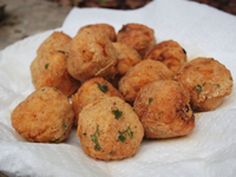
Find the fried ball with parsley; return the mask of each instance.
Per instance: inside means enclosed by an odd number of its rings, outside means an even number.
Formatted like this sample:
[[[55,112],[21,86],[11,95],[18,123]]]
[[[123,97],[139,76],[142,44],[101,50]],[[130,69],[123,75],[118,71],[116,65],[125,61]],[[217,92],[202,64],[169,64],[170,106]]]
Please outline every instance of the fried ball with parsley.
[[[144,127],[145,133],[145,137],[153,139],[168,138],[177,137],[186,135],[190,133],[194,127],[194,116],[190,106],[190,97],[188,91],[184,89],[185,88],[176,81],[168,80],[163,81],[157,81],[149,84],[143,87],[138,94],[134,103],[134,108],[140,119]]]
[[[119,83],[119,90],[127,101],[132,102],[134,101],[140,89],[147,84],[154,81],[161,80],[171,79],[173,75],[173,73],[162,63],[157,61],[151,60],[143,60],[128,71],[124,77],[122,77]]]
[[[65,52],[68,44],[71,40],[71,37],[66,34],[62,32],[53,32],[39,47],[37,51],[37,54],[42,54],[50,52]]]
[[[74,112],[76,117],[75,124],[77,124],[78,119],[78,115],[82,109],[84,107],[90,103],[91,103],[100,99],[107,96],[115,96],[122,97],[118,90],[113,87],[109,82],[104,79],[100,77],[96,77],[86,81],[82,85],[78,90],[72,97],[72,104]]]
[[[124,43],[133,48],[136,49],[141,56],[142,57],[144,57],[147,52],[147,51],[151,49],[155,43],[154,30],[144,25],[140,24],[132,23],[128,23],[130,24],[123,25],[122,29],[118,32],[117,37],[117,41],[121,43]]]
[[[141,58],[137,51],[131,47],[127,46],[127,45],[122,43],[116,42],[117,43],[113,43],[113,45],[115,48],[117,52],[118,58],[117,68],[118,72],[119,75],[122,76],[132,67],[141,61]]]
[[[95,30],[97,32],[106,34],[110,40],[114,42],[115,40],[116,42],[116,33],[114,27],[108,24],[104,23],[100,23],[96,24],[92,24],[88,25],[82,27],[79,31],[81,31],[88,28]]]
[[[164,41],[156,45],[149,51],[145,57],[146,58],[156,60],[162,62],[171,70],[175,73],[179,70],[182,65],[187,61],[186,51],[180,46],[180,44],[175,41],[171,40],[167,40],[169,41]]]
[[[12,112],[11,117],[12,125],[18,133],[28,141],[34,142],[53,143],[58,143],[64,141],[68,137],[72,127],[74,114],[71,106],[68,101],[66,96],[62,92],[55,88],[49,87],[44,87],[34,92],[18,105]]]
[[[202,58],[197,58],[184,65],[181,69],[177,74],[175,78],[184,85],[185,88],[190,92],[191,100],[191,105],[195,111],[207,111],[212,110],[216,108],[222,104],[224,97],[231,94],[232,90],[233,83],[231,74],[229,70],[222,64],[218,61],[212,58],[206,58],[200,57]]]
[[[101,76],[106,78],[114,76],[116,71],[115,66],[117,62],[117,55],[116,51],[111,42],[105,34],[95,30],[89,28],[85,28],[76,35],[72,40],[69,46],[68,54],[67,67],[69,73],[76,79],[83,82],[93,77],[97,76]]]
[[[38,54],[38,55],[33,61],[30,67],[31,71],[32,79],[34,85],[36,89],[38,89],[46,86],[58,88],[60,90],[66,95],[69,96],[73,94],[77,89],[79,86],[79,82],[70,76],[67,70],[66,65],[66,57],[64,53],[58,52],[48,52],[50,53]]]
[[[121,99],[117,97],[104,97],[104,98],[96,102],[91,103],[83,108],[79,115],[79,117],[77,133],[79,137],[82,148],[86,154],[96,159],[105,160],[117,160],[127,158],[133,156],[137,151],[139,147],[143,137],[144,133],[143,127],[137,115],[133,110],[131,106]]]

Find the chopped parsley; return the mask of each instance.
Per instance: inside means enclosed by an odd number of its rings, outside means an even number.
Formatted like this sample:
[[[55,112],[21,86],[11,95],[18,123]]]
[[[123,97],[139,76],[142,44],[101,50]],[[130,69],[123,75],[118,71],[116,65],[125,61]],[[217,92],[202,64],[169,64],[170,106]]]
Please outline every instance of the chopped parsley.
[[[46,68],[44,69],[48,69],[49,65],[49,63],[48,63],[47,64],[46,63],[44,67]]]
[[[95,145],[94,144],[94,149],[97,151],[101,150],[101,147],[98,140],[99,132],[99,125],[97,125],[95,133],[92,135],[91,136],[91,140]]]
[[[126,140],[128,136],[131,140],[133,137],[133,132],[129,126],[127,129],[123,131],[119,131],[118,134],[118,140],[123,143],[126,141]]]
[[[66,129],[68,128],[67,122],[66,124],[64,121],[63,126],[63,128]]]
[[[118,119],[116,120],[120,119],[123,113],[124,112],[120,111],[117,107],[116,109],[112,110],[112,112],[115,117],[115,119]]]
[[[195,87],[195,91],[199,94],[203,91],[203,89],[201,85],[197,84]]]
[[[108,90],[108,86],[105,84],[103,84],[97,83],[98,88],[104,93],[106,93]]]
[[[153,98],[150,97],[148,100],[148,104],[151,104],[153,102]]]

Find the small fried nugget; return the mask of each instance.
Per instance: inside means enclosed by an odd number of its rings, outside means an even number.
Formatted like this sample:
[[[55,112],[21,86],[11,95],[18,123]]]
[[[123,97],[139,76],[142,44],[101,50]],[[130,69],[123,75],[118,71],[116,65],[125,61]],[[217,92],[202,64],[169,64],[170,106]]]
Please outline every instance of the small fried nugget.
[[[68,71],[71,75],[71,76],[80,81],[86,81],[86,80],[96,76],[101,76],[106,78],[114,76],[116,71],[115,66],[117,62],[117,55],[116,51],[108,37],[102,33],[89,28],[85,28],[76,35],[72,40],[69,47],[69,51],[68,55],[67,66]]]
[[[117,96],[122,98],[122,97],[118,90],[113,87],[109,82],[104,79],[100,77],[96,77],[86,81],[87,82],[84,82],[78,90],[72,97],[72,104],[74,112],[76,117],[75,124],[77,124],[78,120],[78,114],[81,112],[82,108],[89,104],[102,98],[108,96]]]
[[[115,42],[117,43],[113,43],[113,45],[115,48],[117,52],[118,57],[118,61],[117,68],[119,75],[122,76],[132,67],[141,61],[141,58],[137,51],[131,47],[123,43]]]
[[[149,84],[143,87],[138,94],[134,103],[134,108],[140,119],[144,127],[145,133],[145,137],[153,139],[162,138],[169,138],[182,136],[186,135],[190,133],[194,127],[194,115],[191,109],[190,104],[190,97],[188,91],[184,89],[185,88],[176,81],[168,80],[163,81],[157,81]]]
[[[175,73],[177,72],[184,63],[186,63],[187,59],[186,52],[180,45],[180,44],[175,41],[171,40],[167,40],[169,41],[164,41],[156,45],[149,51],[145,57],[145,58],[150,59],[156,60],[162,62],[171,70]]]
[[[74,113],[73,112],[72,107],[69,103],[66,96],[62,92],[55,88],[49,87],[44,87],[34,92],[29,96],[14,109],[11,116],[12,125],[18,133],[28,141],[37,142],[41,142],[46,143],[48,142],[53,143],[57,143],[61,142],[66,139],[69,135],[73,122]]]
[[[65,95],[69,96],[73,94],[78,88],[79,86],[79,82],[70,76],[67,70],[66,65],[66,55],[60,52],[48,52],[50,53],[40,54],[35,58],[30,67],[31,70],[32,80],[35,87],[37,89],[44,87],[44,86],[55,87],[61,90]]]
[[[144,57],[147,52],[147,51],[151,49],[155,43],[154,30],[142,24],[131,23],[129,24],[123,25],[122,29],[118,32],[117,37],[117,41],[121,43],[124,43],[133,48],[136,49],[141,56],[142,57]]]
[[[154,81],[161,80],[171,79],[173,75],[173,73],[162,63],[157,61],[151,60],[143,60],[128,71],[125,76],[122,77],[119,83],[119,90],[127,101],[132,102],[134,101],[137,94],[142,87],[149,83]]]
[[[66,34],[62,32],[53,32],[39,47],[37,51],[37,54],[42,54],[50,52],[55,52],[59,51],[61,52],[65,52],[68,44],[71,40],[71,37]]]
[[[131,106],[121,99],[117,97],[104,97],[104,98],[90,104],[84,107],[80,113],[79,117],[77,133],[80,139],[81,146],[85,153],[93,158],[103,160],[117,160],[127,158],[133,156],[137,151],[139,147],[143,137],[144,133],[143,127],[137,115],[133,110]]]
[[[111,41],[115,42],[116,40],[116,33],[114,27],[108,24],[104,23],[97,23],[99,24],[94,24],[83,26],[82,29],[81,27],[79,31],[81,31],[88,28],[95,30],[97,32],[106,34]]]
[[[184,65],[174,78],[182,83],[186,89],[190,92],[191,100],[191,105],[195,111],[207,111],[212,110],[216,108],[222,104],[224,97],[231,94],[233,85],[232,77],[230,72],[223,64],[212,58],[208,58],[200,57],[195,59]]]

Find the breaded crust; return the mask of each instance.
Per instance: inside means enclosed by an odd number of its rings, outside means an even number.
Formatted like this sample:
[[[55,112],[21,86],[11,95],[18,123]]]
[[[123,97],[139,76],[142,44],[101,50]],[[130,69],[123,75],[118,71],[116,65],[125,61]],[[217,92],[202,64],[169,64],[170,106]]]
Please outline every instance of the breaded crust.
[[[127,73],[128,70],[135,65],[141,61],[141,57],[136,50],[130,47],[125,44],[117,42],[115,43],[113,43],[113,45],[115,48],[117,52],[118,57],[117,70],[119,75],[122,76]]]
[[[119,90],[127,101],[132,102],[134,101],[137,94],[142,87],[149,83],[154,81],[161,80],[171,79],[173,75],[173,73],[162,63],[158,61],[150,60],[143,60],[128,71],[124,77],[122,77],[119,83]]]
[[[147,54],[145,57],[147,59],[151,59],[159,61],[163,63],[171,70],[175,73],[179,70],[182,65],[187,61],[186,51],[180,46],[180,44],[175,41],[171,40],[167,40],[169,41],[164,41],[160,43],[155,45]]]
[[[95,30],[97,32],[106,34],[111,41],[115,42],[116,40],[116,34],[115,30],[113,26],[105,23],[97,23],[99,24],[94,24],[83,26],[82,29],[81,27],[79,31],[81,31],[88,28]]]
[[[83,83],[81,87],[78,90],[72,97],[72,104],[74,112],[76,117],[75,124],[77,124],[78,118],[78,114],[81,112],[82,108],[89,104],[102,98],[108,96],[113,96],[122,97],[118,90],[112,86],[109,82],[104,79],[100,77],[95,77]]]
[[[68,101],[66,96],[57,89],[49,87],[44,87],[34,92],[29,96],[14,109],[11,115],[12,125],[18,133],[28,141],[39,142],[45,142],[58,143],[66,139],[69,135],[72,126],[74,114],[71,106]]]
[[[69,73],[76,79],[83,82],[91,78],[96,76],[109,77],[113,77],[115,73],[115,66],[117,62],[117,56],[116,51],[111,42],[105,34],[97,32],[94,30],[89,28],[85,28],[85,29],[79,32],[72,40],[70,44],[67,63],[67,68]]]
[[[169,80],[163,81],[157,81],[149,84],[143,87],[138,94],[134,103],[134,108],[140,119],[144,127],[145,131],[145,137],[153,139],[165,138],[169,138],[187,135],[191,132],[194,127],[194,116],[190,106],[190,97],[188,91],[184,89],[182,85],[181,85],[175,81]]]
[[[117,36],[117,41],[121,43],[124,43],[129,46],[137,50],[141,57],[144,57],[147,51],[151,49],[155,43],[154,30],[144,25],[140,24],[133,23],[129,23],[129,24],[124,25],[118,33]]]
[[[69,96],[73,94],[77,89],[79,86],[79,82],[70,76],[67,70],[66,65],[66,57],[64,53],[58,52],[51,52],[43,54],[38,54],[38,55],[33,61],[30,67],[31,71],[32,79],[34,85],[36,89],[38,89],[46,86],[58,88],[60,90],[66,95]]]
[[[223,98],[231,93],[233,84],[232,77],[230,71],[222,64],[216,60],[212,58],[205,58],[201,57],[195,59],[184,65],[180,71],[179,71],[175,77],[175,79],[182,83],[186,89],[190,92],[191,100],[191,104],[194,110],[199,111],[207,111],[212,110],[219,106],[223,102]]]
[[[126,103],[121,99],[117,97],[106,97],[96,102],[94,102],[84,107],[79,115],[79,123],[77,131],[80,141],[82,147],[85,153],[93,158],[103,160],[117,160],[127,158],[133,156],[137,151],[139,147],[143,137],[144,133],[143,127],[137,115],[133,110],[131,106]]]

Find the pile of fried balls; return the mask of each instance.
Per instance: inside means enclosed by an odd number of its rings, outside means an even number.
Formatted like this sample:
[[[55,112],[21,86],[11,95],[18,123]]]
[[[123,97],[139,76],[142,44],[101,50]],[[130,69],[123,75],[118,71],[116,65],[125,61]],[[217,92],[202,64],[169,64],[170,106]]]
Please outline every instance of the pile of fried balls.
[[[164,139],[184,136],[191,133],[195,125],[194,112],[208,111],[213,110],[222,104],[224,97],[230,95],[233,85],[231,73],[223,64],[213,58],[199,57],[187,62],[187,53],[179,43],[173,40],[169,40],[157,43],[154,36],[154,30],[142,24],[131,23],[124,25],[117,34],[113,26],[101,23],[88,25],[81,28],[73,38],[62,32],[54,32],[37,48],[37,54],[30,67],[33,83],[36,90],[17,106],[11,114],[12,126],[24,139],[31,142],[52,143],[59,143],[65,141],[69,136],[71,131],[75,126],[82,150],[92,158],[103,160],[117,160],[127,158],[135,155],[144,137],[148,139]]]

